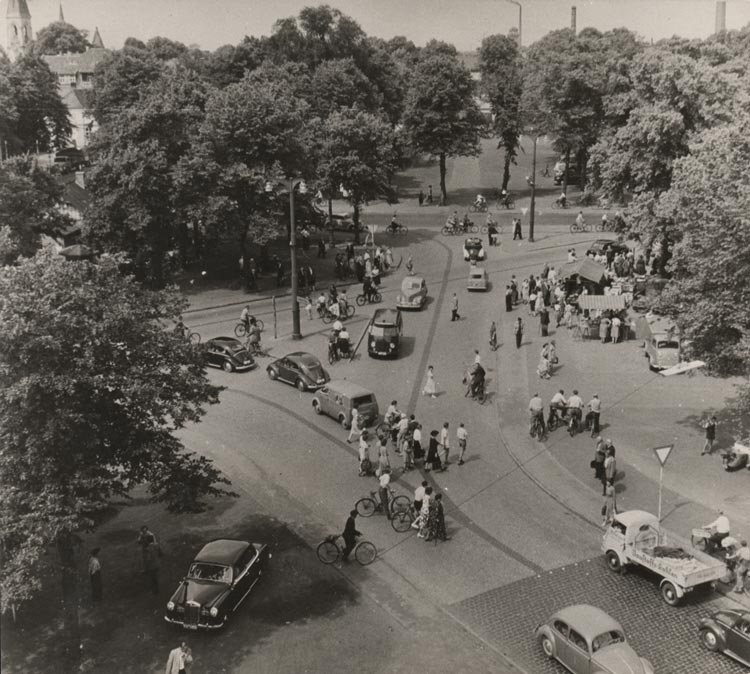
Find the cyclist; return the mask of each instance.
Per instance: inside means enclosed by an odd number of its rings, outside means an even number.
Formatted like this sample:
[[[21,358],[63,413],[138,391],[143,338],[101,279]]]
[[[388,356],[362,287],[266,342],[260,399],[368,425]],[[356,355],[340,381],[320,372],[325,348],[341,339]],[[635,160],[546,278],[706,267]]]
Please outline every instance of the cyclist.
[[[348,307],[348,298],[346,294],[346,290],[342,289],[339,293],[337,298],[339,307],[339,312],[340,316],[346,316]]]
[[[240,318],[240,322],[244,324],[246,331],[249,332],[249,330],[251,319],[254,323],[255,319],[250,312],[250,306],[248,303],[242,311]]]
[[[497,237],[498,239],[497,221],[493,218],[492,214],[488,212],[486,219],[486,223],[488,234],[489,245],[494,246],[498,244]]]
[[[343,323],[339,320],[338,319],[333,322],[332,328],[335,332],[339,333],[340,332],[344,329]]]
[[[475,362],[470,371],[470,391],[472,398],[476,398],[484,389],[485,378],[486,372],[479,362]]]
[[[338,360],[338,352],[337,348],[339,331],[334,328],[328,336],[328,348],[329,356],[331,356],[333,361]]]
[[[248,342],[249,350],[253,353],[257,353],[260,349],[260,343],[261,339],[260,335],[261,331],[255,318],[251,316],[249,317],[248,336]]]
[[[395,234],[399,230],[401,226],[397,218],[396,212],[394,212],[390,223],[388,227],[389,233]]]
[[[341,315],[340,310],[340,306],[338,301],[335,301],[328,306],[328,310],[333,316],[336,322],[338,321]]]
[[[324,291],[321,290],[319,295],[316,301],[316,305],[317,311],[319,315],[323,315],[325,313],[327,302],[327,296]]]
[[[370,277],[365,277],[363,281],[363,293],[367,301],[368,302],[372,302],[375,291],[372,284]]]
[[[567,197],[565,193],[566,192],[562,192],[560,196],[556,199],[556,203],[562,208],[565,208],[567,205]]]
[[[550,402],[550,408],[547,425],[551,425],[553,418],[557,418],[558,412],[563,419],[567,414],[567,401],[564,394],[564,390],[560,389],[553,397]]]
[[[537,392],[531,399],[529,404],[530,418],[530,434],[533,434],[534,425],[537,421],[540,425],[543,433],[547,432],[546,431],[544,420],[544,410],[543,401]]]
[[[337,347],[341,358],[350,356],[351,346],[350,337],[345,327],[338,333],[337,342]]]
[[[479,210],[484,210],[486,207],[486,200],[483,195],[479,193],[476,198],[474,204],[475,207]]]
[[[189,329],[187,327],[184,323],[182,317],[179,317],[176,322],[173,332],[176,335],[182,337],[188,337],[189,333]]]
[[[580,210],[578,215],[577,215],[575,223],[580,228],[582,228],[586,225],[582,210]]]
[[[574,389],[572,394],[568,400],[567,406],[573,416],[576,429],[577,430],[581,428],[581,421],[584,404],[582,398],[578,395],[578,391]]]
[[[469,232],[471,227],[473,226],[473,222],[470,218],[468,213],[465,213],[461,223],[461,227],[463,232],[465,233]]]
[[[344,561],[348,561],[349,555],[356,545],[356,538],[363,535],[356,529],[355,520],[358,515],[357,509],[350,510],[350,516],[347,518],[344,530],[341,536],[345,542],[345,546],[342,554],[342,558]]]
[[[446,224],[450,229],[454,231],[458,229],[459,225],[459,221],[458,212],[454,211],[446,220]]]
[[[602,216],[601,221],[601,225],[602,231],[608,231],[609,227],[609,222],[608,217],[606,211]]]
[[[709,530],[711,534],[707,541],[707,551],[711,551],[716,546],[720,546],[722,540],[729,536],[730,530],[730,523],[728,518],[721,509],[718,512],[718,517],[711,523],[703,526],[704,529]]]

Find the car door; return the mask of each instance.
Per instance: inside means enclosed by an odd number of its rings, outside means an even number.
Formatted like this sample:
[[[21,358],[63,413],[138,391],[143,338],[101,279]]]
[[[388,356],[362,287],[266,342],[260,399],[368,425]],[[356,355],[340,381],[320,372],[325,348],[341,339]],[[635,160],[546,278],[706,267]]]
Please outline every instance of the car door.
[[[208,363],[211,365],[218,366],[220,367],[222,363],[219,347],[215,344],[211,344],[208,349],[207,356]]]
[[[305,379],[302,377],[298,363],[288,359],[286,359],[286,365],[287,375],[290,382],[294,384],[296,383],[297,379],[301,378]]]
[[[289,360],[286,358],[281,358],[278,363],[279,374],[279,378],[285,381],[291,381],[289,371]]]
[[[568,639],[569,628],[567,624],[560,620],[554,621],[552,626],[554,635],[556,652],[556,656],[559,661],[566,666],[568,666],[570,655],[570,651]]]
[[[568,640],[569,652],[569,661],[567,665],[575,674],[590,674],[590,657],[589,646],[585,638],[579,633],[571,627]]]
[[[740,618],[736,623],[732,629],[727,630],[727,650],[735,654],[746,662],[750,662],[750,620]]]
[[[252,571],[252,561],[256,555],[255,549],[252,545],[242,556],[235,565],[234,570],[235,576],[232,589],[232,602],[234,609],[241,603],[248,592],[253,582]]]

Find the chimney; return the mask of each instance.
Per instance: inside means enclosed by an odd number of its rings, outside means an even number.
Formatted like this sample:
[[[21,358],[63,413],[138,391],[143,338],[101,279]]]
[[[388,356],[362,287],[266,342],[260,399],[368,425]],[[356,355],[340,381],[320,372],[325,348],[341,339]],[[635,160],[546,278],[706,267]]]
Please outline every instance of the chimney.
[[[571,6],[571,29],[575,36],[577,33],[577,11],[576,6]]]
[[[716,4],[715,27],[715,34],[726,30],[726,0],[717,0]]]
[[[75,184],[79,186],[80,188],[85,189],[85,175],[84,171],[75,171]]]

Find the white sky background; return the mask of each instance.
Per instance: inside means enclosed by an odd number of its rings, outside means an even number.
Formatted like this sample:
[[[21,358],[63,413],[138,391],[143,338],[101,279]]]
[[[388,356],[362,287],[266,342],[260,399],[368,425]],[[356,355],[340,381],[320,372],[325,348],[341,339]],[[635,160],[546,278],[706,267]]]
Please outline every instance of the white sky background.
[[[66,21],[91,33],[98,26],[106,47],[120,48],[129,35],[144,40],[159,35],[212,50],[224,44],[236,44],[246,35],[269,35],[276,19],[296,15],[305,6],[323,4],[315,0],[62,0]],[[329,4],[354,18],[368,34],[387,39],[396,35],[404,35],[420,46],[433,37],[453,44],[461,51],[476,49],[485,35],[504,33],[518,22],[518,8],[504,0],[329,0]],[[576,4],[578,30],[590,25],[603,31],[623,25],[647,39],[657,39],[677,34],[684,37],[707,37],[715,28],[715,0],[523,0],[523,44],[528,45],[551,30],[570,26],[570,7]],[[58,18],[58,0],[28,0],[34,33]],[[750,22],[750,0],[728,0],[726,14],[727,29],[738,29]],[[0,0],[0,15],[4,21],[7,0]]]

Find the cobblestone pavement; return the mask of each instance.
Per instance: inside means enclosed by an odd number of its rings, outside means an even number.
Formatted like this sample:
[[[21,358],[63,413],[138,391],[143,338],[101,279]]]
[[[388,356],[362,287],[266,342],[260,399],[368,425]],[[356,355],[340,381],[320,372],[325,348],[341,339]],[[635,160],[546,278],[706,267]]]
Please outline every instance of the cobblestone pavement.
[[[704,592],[698,592],[676,608],[670,607],[660,598],[658,580],[636,570],[621,576],[607,570],[602,556],[496,588],[449,606],[452,613],[475,631],[497,645],[519,664],[538,674],[561,674],[567,670],[561,665],[545,658],[533,635],[534,628],[562,607],[578,603],[588,603],[602,608],[622,624],[631,643],[639,655],[650,660],[656,672],[663,674],[683,674],[691,671],[706,674],[742,674],[746,669],[724,655],[708,653],[699,644],[696,627],[699,621],[717,607]]]

